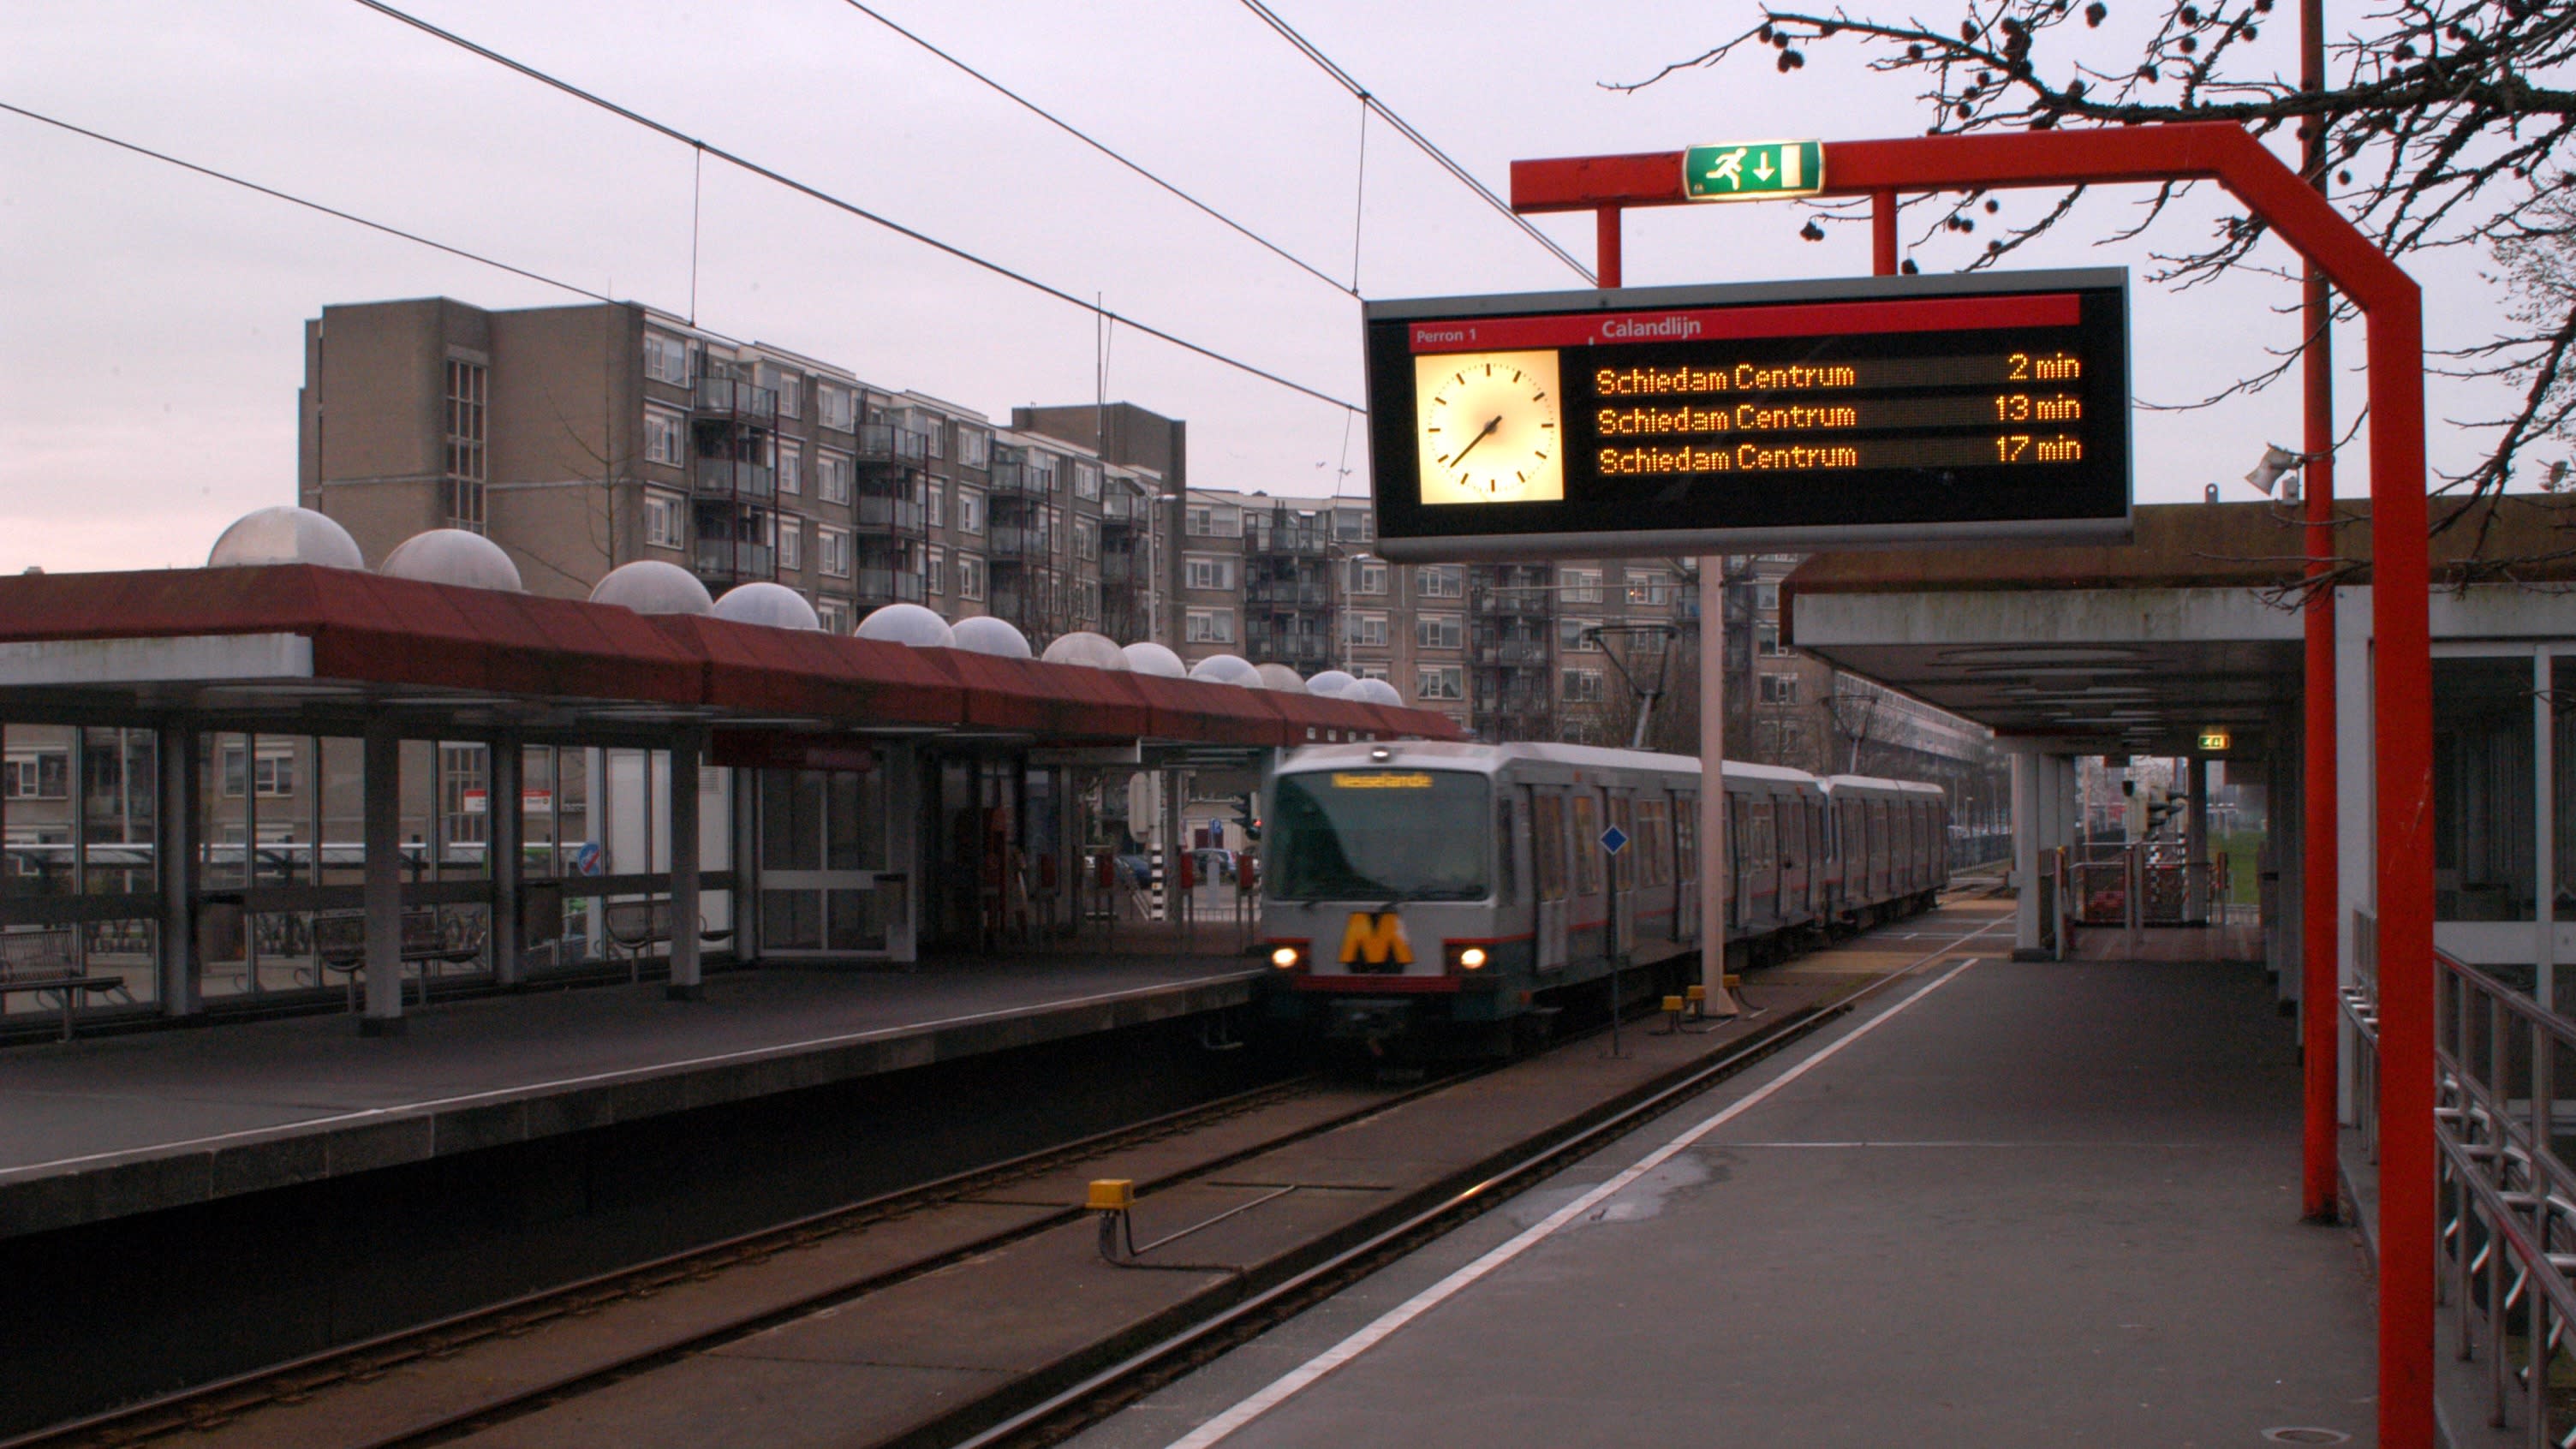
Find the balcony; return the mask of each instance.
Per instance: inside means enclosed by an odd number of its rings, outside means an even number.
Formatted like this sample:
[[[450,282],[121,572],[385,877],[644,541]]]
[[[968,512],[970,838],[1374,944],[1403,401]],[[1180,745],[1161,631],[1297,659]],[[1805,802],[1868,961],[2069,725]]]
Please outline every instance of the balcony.
[[[1480,590],[1473,596],[1472,607],[1476,613],[1490,616],[1547,617],[1553,613],[1551,595],[1544,589],[1532,587]]]
[[[856,428],[854,450],[861,462],[915,466],[923,464],[927,456],[927,439],[925,435],[908,429],[885,424],[867,424]]]
[[[1102,499],[1102,520],[1105,526],[1113,525],[1124,527],[1137,525],[1150,511],[1149,501],[1119,489],[1110,489]]]
[[[866,608],[892,603],[921,603],[924,597],[924,580],[920,574],[907,570],[893,568],[861,566],[855,570],[854,580],[858,604]]]
[[[764,500],[775,496],[775,470],[768,465],[735,461],[721,458],[699,458],[696,464],[696,490],[702,494]]]
[[[1055,475],[1051,472],[1034,472],[1018,461],[996,461],[990,469],[990,489],[995,494],[1019,494],[1035,497],[1046,497],[1051,493]]]
[[[1329,535],[1321,529],[1275,528],[1247,533],[1243,541],[1243,551],[1248,556],[1307,558],[1323,558],[1329,554],[1331,542]]]
[[[1326,667],[1334,662],[1332,647],[1326,638],[1313,635],[1274,635],[1255,630],[1246,634],[1245,657],[1253,663],[1281,663],[1299,667]]]
[[[696,390],[695,407],[698,412],[755,416],[765,421],[774,419],[778,407],[775,389],[760,387],[743,380],[720,377],[702,377]]]
[[[910,499],[878,496],[861,493],[853,501],[853,521],[860,528],[886,532],[918,533],[925,530],[925,514],[923,505]]]
[[[775,575],[774,550],[767,544],[700,538],[695,548],[696,572],[702,577],[730,582],[751,579],[770,579]]]
[[[1334,601],[1332,588],[1321,582],[1286,580],[1248,580],[1243,588],[1246,605],[1267,605],[1276,607],[1307,608],[1329,607]]]
[[[1133,587],[1143,583],[1146,571],[1134,551],[1105,550],[1100,560],[1100,577],[1104,587]]]
[[[1474,661],[1481,665],[1511,667],[1545,666],[1548,662],[1548,649],[1545,644],[1532,642],[1511,642],[1507,643],[1480,643],[1474,647]]]

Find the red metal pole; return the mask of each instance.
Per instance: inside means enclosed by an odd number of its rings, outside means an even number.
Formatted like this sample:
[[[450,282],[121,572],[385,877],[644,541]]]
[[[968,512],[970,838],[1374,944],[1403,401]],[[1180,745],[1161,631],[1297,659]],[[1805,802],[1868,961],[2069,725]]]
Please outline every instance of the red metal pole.
[[[1621,221],[1621,208],[1617,206],[1602,206],[1596,213],[1597,256],[1596,263],[1596,282],[1601,289],[1614,289],[1623,285]]]
[[[1878,276],[1895,275],[1899,267],[1897,227],[1897,197],[1895,191],[1883,189],[1872,193],[1873,272]]]
[[[2311,592],[2304,609],[2302,901],[2303,1209],[2308,1220],[2331,1223],[2339,1215],[2339,1059],[2342,1027],[2339,1010],[2339,782],[2337,746],[2335,600],[2331,587],[2317,582],[2330,572],[2337,551],[2332,524],[2334,488],[2330,289],[2324,271],[2311,259],[2305,274],[2304,436],[2305,541]],[[2303,88],[2323,86],[2322,0],[2302,0]],[[2325,127],[2313,121],[2302,158],[2311,182],[2322,195],[2326,184]]]

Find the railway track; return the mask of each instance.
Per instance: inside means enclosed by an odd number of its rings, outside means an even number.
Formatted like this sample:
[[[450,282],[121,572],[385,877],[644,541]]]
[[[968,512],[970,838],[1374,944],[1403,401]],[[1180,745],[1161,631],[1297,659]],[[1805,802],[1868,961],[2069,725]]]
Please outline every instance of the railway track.
[[[1212,1182],[1230,1169],[1463,1089],[1497,1074],[1479,1071],[1399,1089],[1358,1089],[1303,1077],[387,1336],[2,1442],[0,1449],[181,1443],[290,1449],[401,1449],[466,1441],[695,1359],[1078,1227],[1086,1212],[1068,1200],[996,1213],[1015,1190],[1108,1158],[1160,1160],[1162,1170],[1136,1174],[1140,1199]],[[1299,1244],[1243,1267],[1133,1326],[908,1427],[888,1443],[1049,1444],[1390,1262],[1689,1096],[1745,1068],[1953,949],[1948,944],[1853,994],[1781,1012],[1713,1054],[1630,1082]],[[496,1380],[446,1368],[479,1355],[542,1360],[548,1367]],[[888,1250],[871,1254],[854,1246],[881,1238]],[[1585,1050],[1579,1037],[1549,1056]]]

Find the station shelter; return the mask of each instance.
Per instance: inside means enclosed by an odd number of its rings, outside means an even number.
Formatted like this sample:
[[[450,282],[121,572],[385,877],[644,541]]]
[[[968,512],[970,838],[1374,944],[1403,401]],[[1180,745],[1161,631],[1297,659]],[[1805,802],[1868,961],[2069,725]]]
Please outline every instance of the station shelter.
[[[1387,704],[1088,664],[934,647],[302,563],[0,578],[0,840],[0,1038],[98,1024],[356,1005],[371,1035],[399,1030],[406,1002],[541,983],[666,977],[675,996],[699,991],[703,963],[909,962],[946,952],[1032,950],[1121,915],[1109,855],[1132,832],[1123,816],[1130,775],[1163,776],[1175,816],[1187,772],[1223,769],[1254,780],[1272,752],[1312,741],[1456,736],[1446,717]]]
[[[2302,520],[2294,505],[2244,504],[2141,505],[2131,546],[1904,551],[1816,556],[1783,585],[1785,631],[1797,647],[1988,725],[2014,757],[2017,950],[2042,957],[2075,952],[2089,933],[2220,919],[2207,905],[2216,871],[2203,808],[2185,808],[2164,891],[2134,862],[2082,840],[2076,761],[2084,757],[2179,759],[2190,803],[2211,759],[2225,760],[2227,780],[2262,794],[2269,823],[2259,860],[2228,862],[2231,874],[2255,870],[2259,953],[2287,1002],[2300,993],[2302,851]],[[2437,947],[2552,1006],[2576,946],[2576,664],[2576,560],[2563,547],[2576,502],[2558,495],[2515,495],[2435,512],[2431,614],[2434,662]],[[2345,502],[2336,595],[2338,804],[2338,952],[2346,988],[2367,986],[2374,876],[2368,504]],[[2151,873],[2168,857],[2137,852]]]

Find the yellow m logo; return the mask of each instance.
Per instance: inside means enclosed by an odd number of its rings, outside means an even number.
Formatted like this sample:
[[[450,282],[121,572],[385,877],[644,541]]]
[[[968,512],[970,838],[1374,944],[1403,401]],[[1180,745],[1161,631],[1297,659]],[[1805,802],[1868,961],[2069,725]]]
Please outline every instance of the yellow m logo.
[[[1414,957],[1399,914],[1390,912],[1373,917],[1365,913],[1353,913],[1349,918],[1339,954],[1340,962],[1347,965],[1363,959],[1371,966],[1386,964],[1390,956],[1399,964],[1411,965]]]

